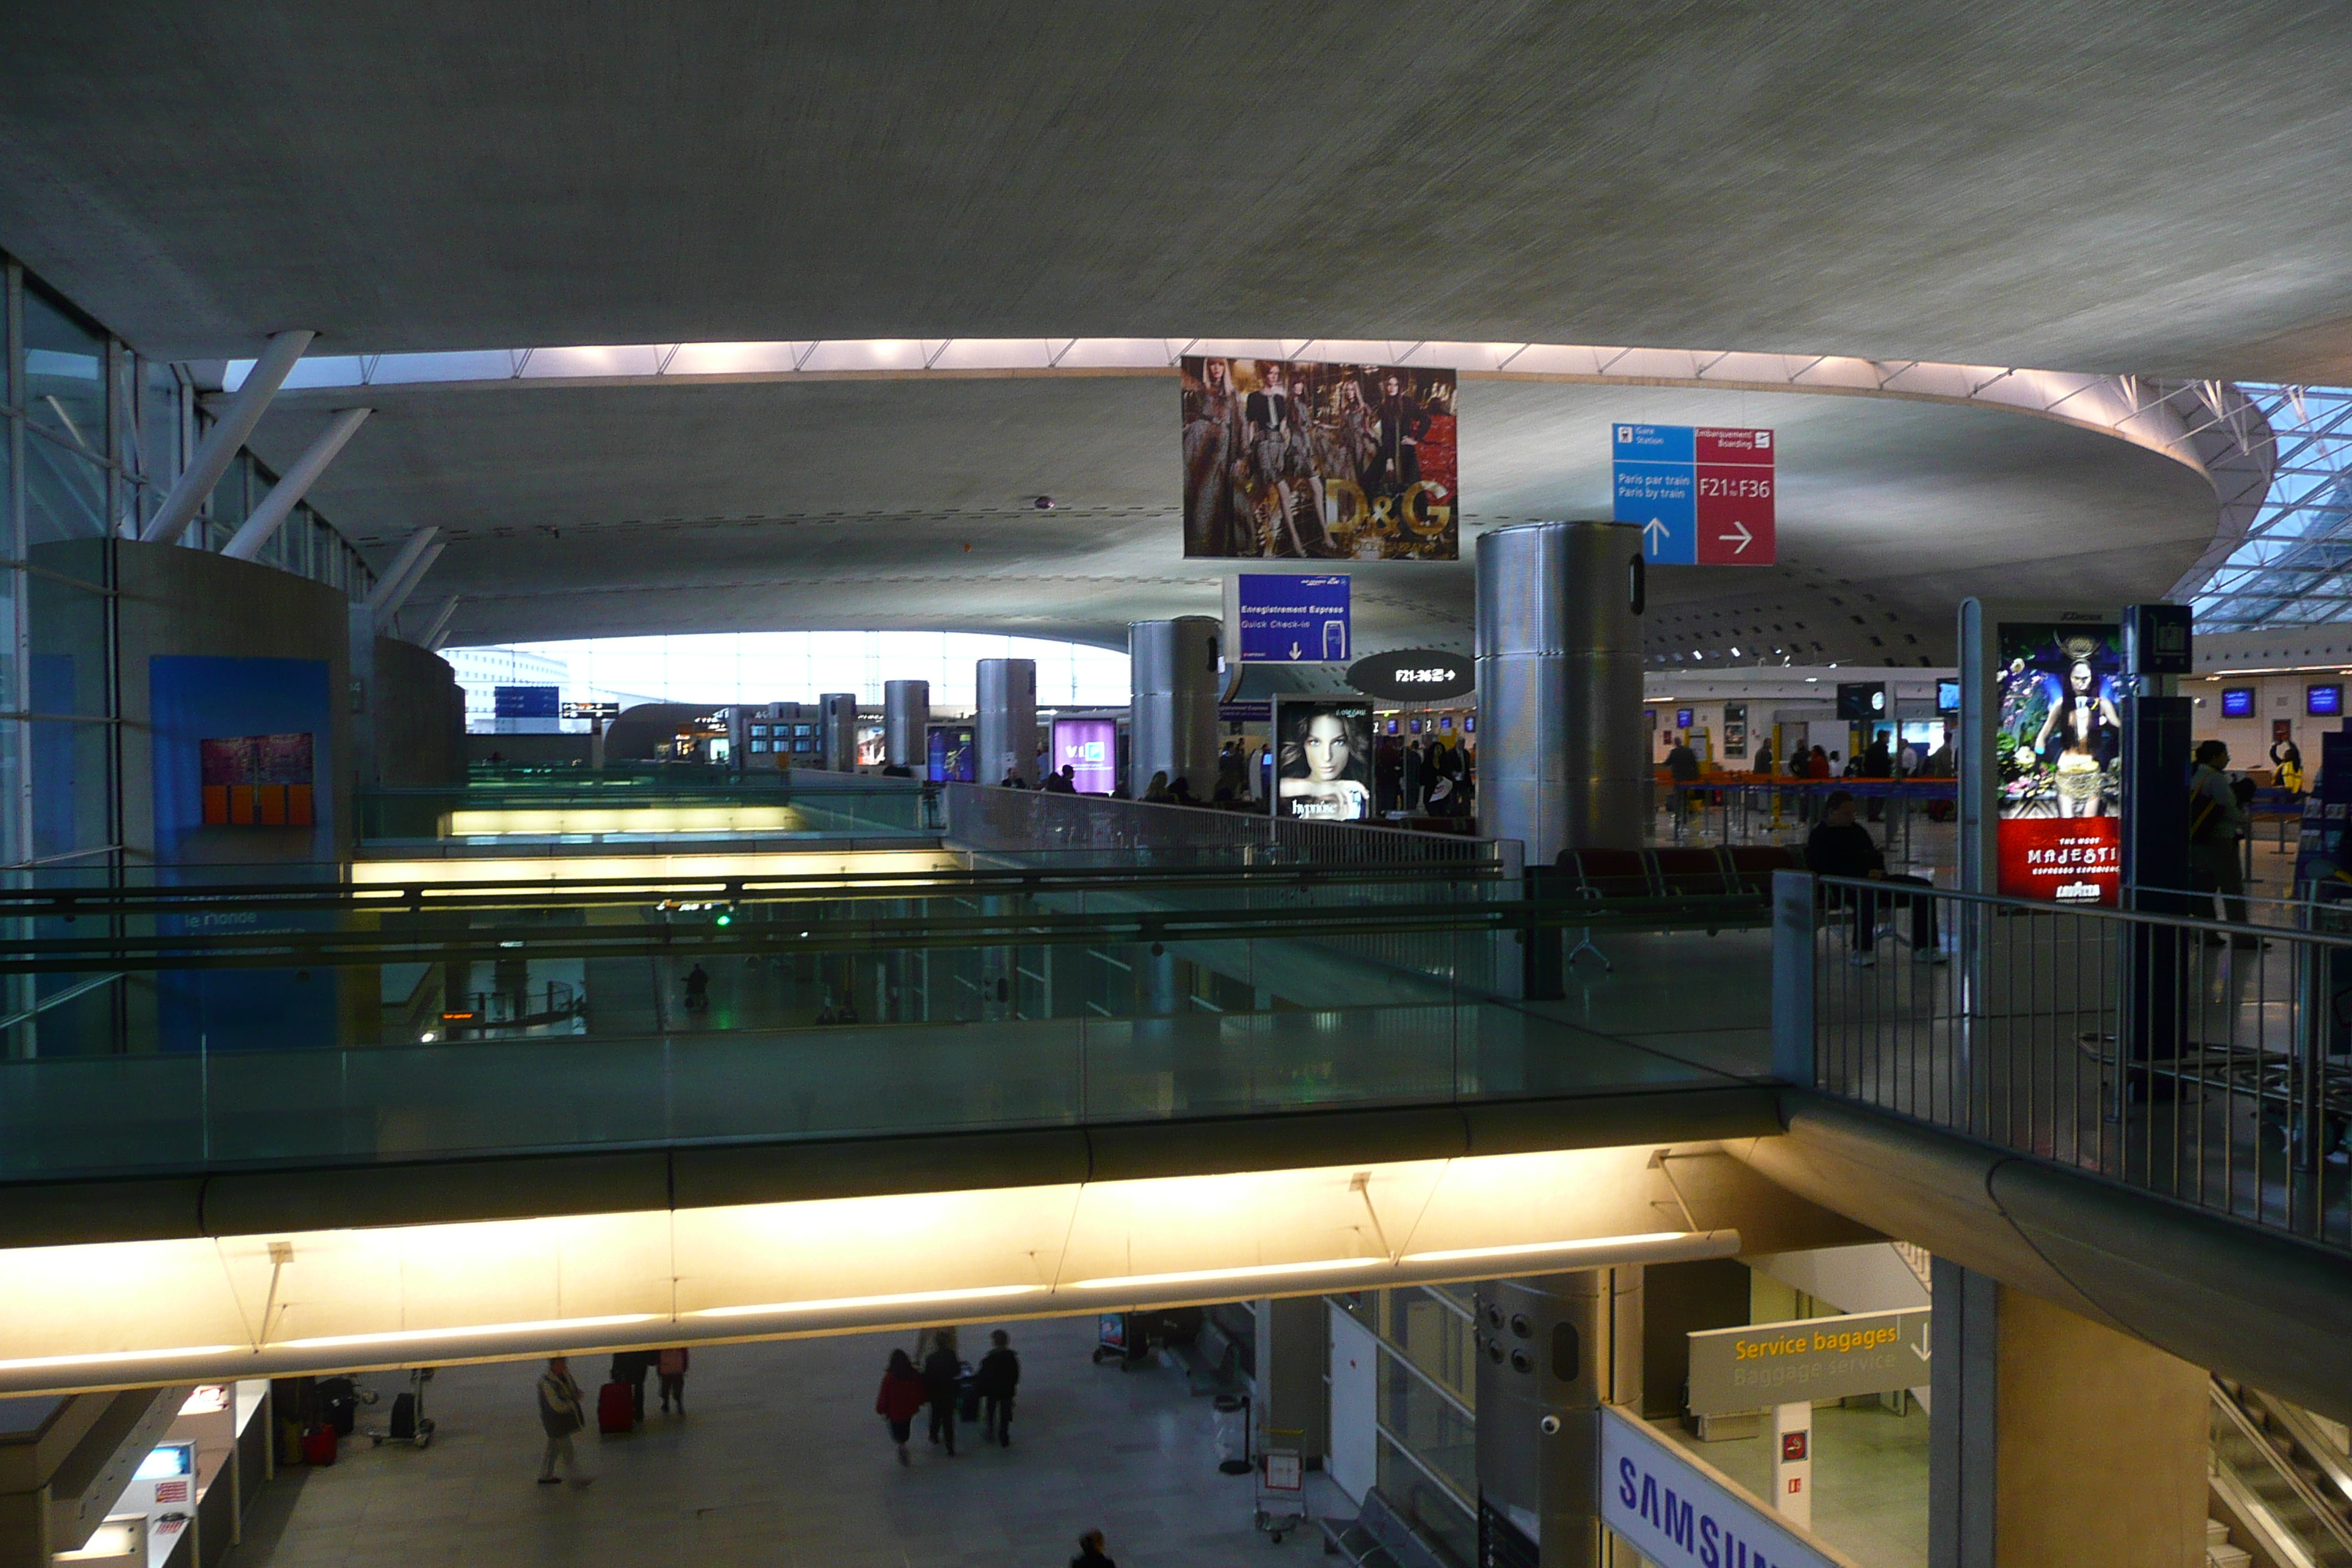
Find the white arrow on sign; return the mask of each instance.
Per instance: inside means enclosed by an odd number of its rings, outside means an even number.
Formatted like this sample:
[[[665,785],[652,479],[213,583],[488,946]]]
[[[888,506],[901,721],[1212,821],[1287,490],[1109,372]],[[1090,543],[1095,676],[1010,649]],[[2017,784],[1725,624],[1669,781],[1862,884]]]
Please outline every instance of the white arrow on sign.
[[[1746,527],[1744,523],[1735,521],[1732,526],[1738,532],[1718,534],[1718,541],[1727,541],[1737,540],[1735,553],[1743,552],[1752,541],[1753,535]]]
[[[1643,529],[1647,545],[1654,554],[1663,548],[1664,542],[1670,534],[1670,531],[1660,520],[1654,518]]]
[[[1302,654],[1301,645],[1296,641],[1290,646],[1289,656],[1292,660],[1297,660],[1300,658]]]
[[[1916,1357],[1924,1363],[1931,1361],[1930,1336],[1930,1324],[1924,1320],[1921,1323],[1921,1331],[1920,1342],[1918,1345],[1907,1347]]]

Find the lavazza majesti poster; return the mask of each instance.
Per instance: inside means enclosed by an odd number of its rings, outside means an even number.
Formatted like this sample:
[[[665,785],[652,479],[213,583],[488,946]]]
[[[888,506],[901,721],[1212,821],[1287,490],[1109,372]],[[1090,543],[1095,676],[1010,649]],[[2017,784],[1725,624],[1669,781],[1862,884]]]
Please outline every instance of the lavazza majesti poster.
[[[1181,360],[1185,553],[1188,557],[1227,558],[1453,561],[1459,556],[1454,371],[1444,369],[1188,355]]]

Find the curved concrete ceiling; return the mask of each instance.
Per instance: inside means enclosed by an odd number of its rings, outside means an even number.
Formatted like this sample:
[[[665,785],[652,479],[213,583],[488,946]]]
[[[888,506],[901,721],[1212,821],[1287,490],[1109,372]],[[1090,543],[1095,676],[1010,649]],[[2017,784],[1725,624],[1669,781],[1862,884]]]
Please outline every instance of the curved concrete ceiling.
[[[479,387],[467,392],[376,384],[365,395],[378,412],[311,493],[324,513],[383,552],[417,524],[437,522],[450,545],[413,603],[461,595],[451,640],[470,643],[604,635],[819,627],[923,628],[1028,633],[1122,645],[1128,620],[1216,611],[1228,563],[1184,561],[1180,549],[1176,387],[1161,374]],[[1473,605],[1468,539],[1506,521],[1609,513],[1609,426],[1613,421],[1769,426],[1781,431],[1779,568],[1661,568],[1653,577],[1650,643],[1657,660],[1784,651],[1800,661],[1948,662],[1952,608],[1966,593],[2037,586],[2111,603],[2158,596],[2213,543],[2219,510],[2212,480],[2176,457],[2050,418],[1929,402],[1683,387],[1465,379],[1461,394],[1465,560],[1454,564],[1354,563],[1360,647],[1467,646]],[[334,397],[274,409],[255,437],[256,450],[281,470],[325,423]]]
[[[1423,10],[1359,0],[1300,9],[1157,1],[992,9],[779,6],[745,0],[690,7],[279,4],[252,7],[36,7],[7,22],[0,59],[0,242],[145,352],[172,359],[247,353],[267,331],[310,327],[352,353],[515,343],[971,334],[1327,331],[1365,335],[1656,343],[2297,381],[2352,378],[2352,204],[2338,175],[2351,116],[2352,32],[2298,0],[2153,9],[2116,0],[1644,9],[1590,3]]]

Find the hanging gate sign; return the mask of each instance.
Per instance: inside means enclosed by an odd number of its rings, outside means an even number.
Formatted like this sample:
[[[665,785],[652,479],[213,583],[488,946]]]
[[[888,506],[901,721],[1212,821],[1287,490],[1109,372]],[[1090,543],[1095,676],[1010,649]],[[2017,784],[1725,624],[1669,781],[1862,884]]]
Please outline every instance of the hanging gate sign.
[[[1382,654],[1358,660],[1346,672],[1347,682],[1353,689],[1376,698],[1411,703],[1431,702],[1465,696],[1475,689],[1475,665],[1467,656],[1419,647]]]

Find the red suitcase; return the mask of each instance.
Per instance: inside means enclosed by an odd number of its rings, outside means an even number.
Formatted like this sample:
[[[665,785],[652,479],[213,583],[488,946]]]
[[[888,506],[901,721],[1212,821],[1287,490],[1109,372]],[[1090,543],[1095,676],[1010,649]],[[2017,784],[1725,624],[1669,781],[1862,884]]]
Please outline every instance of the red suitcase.
[[[600,1390],[597,1402],[597,1416],[600,1435],[627,1434],[633,1431],[635,1423],[633,1389],[630,1384],[616,1381],[605,1384]]]
[[[332,1466],[337,1460],[339,1441],[337,1434],[331,1426],[319,1422],[303,1429],[300,1442],[304,1463],[313,1466]]]

